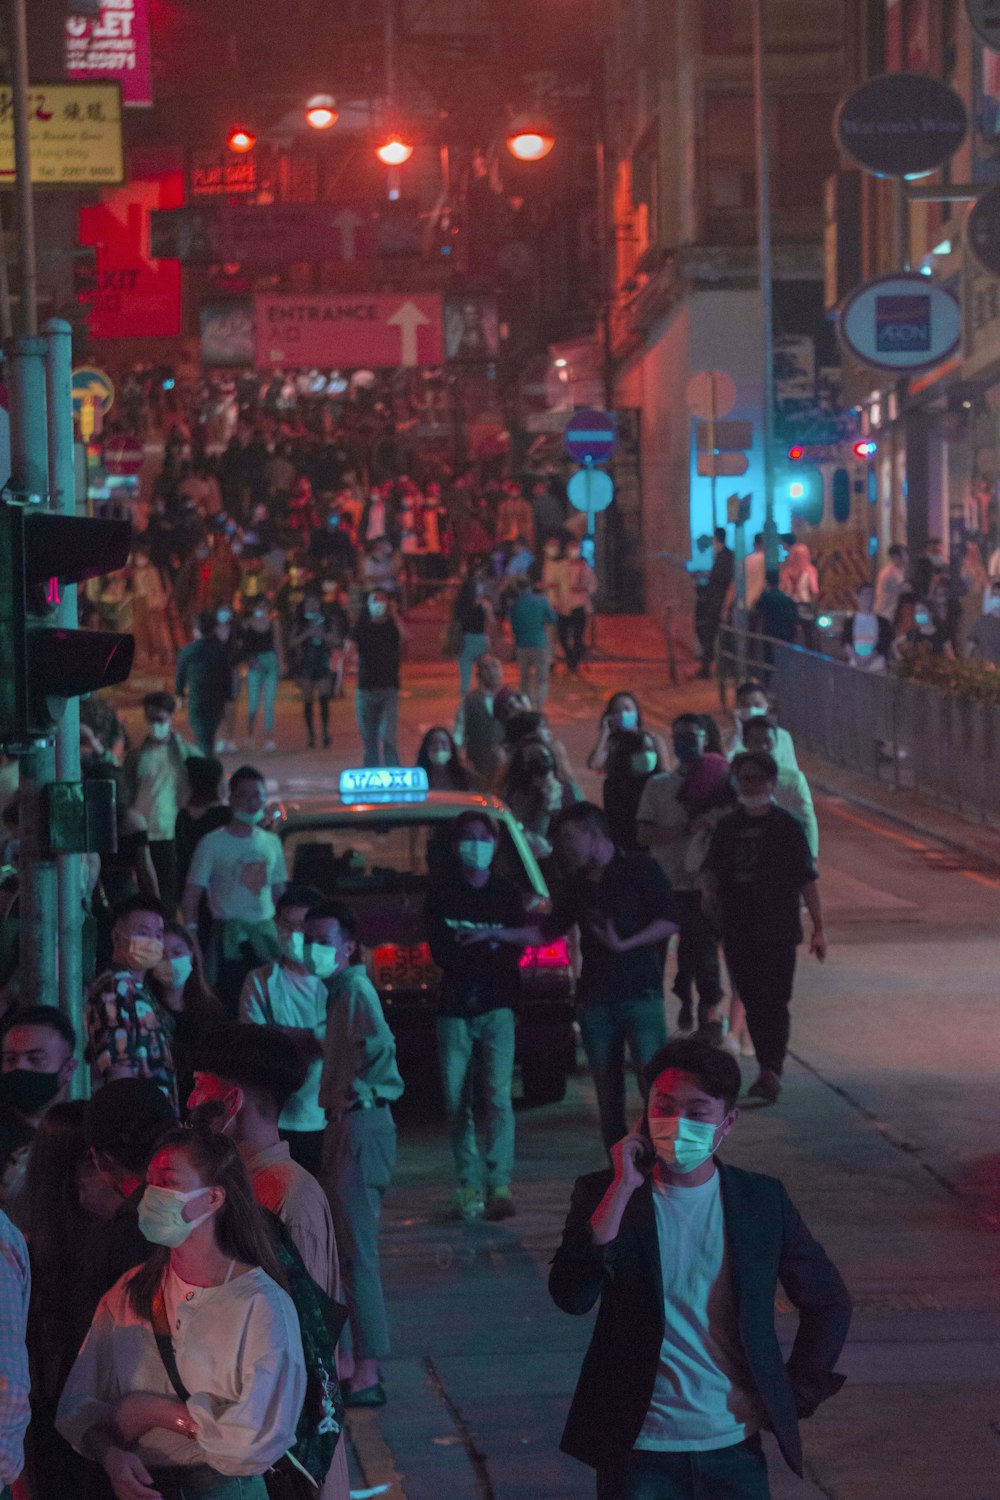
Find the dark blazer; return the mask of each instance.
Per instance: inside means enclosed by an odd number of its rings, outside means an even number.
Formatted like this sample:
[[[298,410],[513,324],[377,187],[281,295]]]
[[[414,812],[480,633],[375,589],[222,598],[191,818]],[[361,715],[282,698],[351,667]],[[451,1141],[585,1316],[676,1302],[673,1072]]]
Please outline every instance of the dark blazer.
[[[757,1392],[788,1465],[801,1476],[803,1459],[797,1422],[842,1387],[845,1377],[833,1372],[850,1324],[851,1302],[839,1273],[803,1223],[779,1180],[719,1163],[728,1262],[743,1353]],[[578,1178],[562,1240],[551,1266],[549,1289],[556,1304],[567,1313],[584,1314],[600,1299],[600,1306],[562,1439],[562,1450],[597,1469],[621,1463],[635,1444],[652,1399],[664,1329],[663,1292],[659,1245],[650,1182],[637,1189],[627,1206],[617,1238],[607,1247],[594,1246],[589,1220],[613,1180],[610,1170]],[[774,1299],[778,1281],[799,1312],[799,1327],[787,1366],[783,1361],[774,1326]]]

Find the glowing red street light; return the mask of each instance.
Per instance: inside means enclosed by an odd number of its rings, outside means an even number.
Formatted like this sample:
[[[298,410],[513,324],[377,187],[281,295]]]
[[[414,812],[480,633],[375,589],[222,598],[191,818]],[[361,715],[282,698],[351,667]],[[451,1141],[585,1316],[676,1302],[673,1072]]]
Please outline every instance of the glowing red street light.
[[[378,147],[376,153],[379,159],[387,166],[396,167],[403,165],[412,157],[414,148],[411,144],[398,136],[394,135]]]
[[[516,159],[526,162],[533,162],[541,160],[549,154],[555,145],[555,135],[547,120],[522,117],[512,123],[506,139],[507,148]]]
[[[312,97],[306,105],[305,116],[308,125],[314,130],[323,131],[332,127],[340,117],[332,96],[320,94]]]
[[[800,445],[796,445],[789,448],[788,453],[788,457],[790,461],[796,462],[802,459],[804,455],[804,450]]]
[[[230,151],[236,154],[246,154],[254,148],[257,138],[252,132],[242,127],[236,127],[230,131],[227,140],[227,146]]]

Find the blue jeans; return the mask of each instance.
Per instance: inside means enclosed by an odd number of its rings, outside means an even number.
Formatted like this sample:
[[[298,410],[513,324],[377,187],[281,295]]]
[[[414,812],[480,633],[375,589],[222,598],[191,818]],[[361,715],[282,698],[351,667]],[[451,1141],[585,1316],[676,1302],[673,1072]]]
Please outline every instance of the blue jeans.
[[[489,644],[487,635],[483,633],[463,633],[461,647],[458,658],[460,677],[460,692],[463,697],[469,690],[473,665],[478,657],[488,652]]]
[[[263,698],[263,719],[265,736],[273,738],[275,723],[275,705],[279,682],[279,666],[276,652],[270,651],[259,654],[248,666],[247,677],[247,696],[248,734],[253,734],[259,706]]]
[[[581,1006],[578,1017],[585,1050],[596,1088],[602,1136],[605,1146],[609,1149],[627,1133],[625,1109],[626,1095],[624,1063],[626,1042],[633,1062],[641,1077],[641,1070],[668,1038],[663,993],[651,992],[641,996],[608,1004]]]
[[[515,1021],[512,1009],[502,1008],[469,1018],[446,1016],[437,1017],[437,1036],[446,1114],[459,1185],[477,1188],[484,1185],[488,1193],[509,1188],[514,1164],[515,1123],[511,1096],[515,1045]],[[485,1185],[477,1143],[473,1105],[473,1051],[477,1044],[481,1052],[487,1109],[485,1152]]]
[[[365,767],[399,766],[399,754],[397,741],[398,689],[359,689],[356,694],[356,715],[363,745],[363,762]]]
[[[597,1500],[770,1500],[766,1461],[759,1436],[755,1435],[737,1444],[714,1450],[695,1452],[659,1452],[634,1449],[621,1469],[614,1473],[597,1471]]]
[[[263,1476],[225,1476],[205,1465],[151,1468],[154,1489],[158,1490],[163,1500],[267,1500],[267,1489]]]

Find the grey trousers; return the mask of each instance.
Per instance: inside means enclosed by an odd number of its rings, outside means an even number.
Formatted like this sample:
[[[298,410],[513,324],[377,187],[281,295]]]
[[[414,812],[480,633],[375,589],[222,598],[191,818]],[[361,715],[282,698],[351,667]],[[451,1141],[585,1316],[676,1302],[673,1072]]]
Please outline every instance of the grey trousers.
[[[388,1324],[381,1281],[378,1238],[382,1197],[390,1182],[396,1159],[396,1127],[389,1107],[353,1111],[326,1126],[320,1179],[331,1204],[349,1320],[350,1342],[356,1359],[387,1357],[390,1351]],[[341,1342],[347,1343],[347,1328]]]

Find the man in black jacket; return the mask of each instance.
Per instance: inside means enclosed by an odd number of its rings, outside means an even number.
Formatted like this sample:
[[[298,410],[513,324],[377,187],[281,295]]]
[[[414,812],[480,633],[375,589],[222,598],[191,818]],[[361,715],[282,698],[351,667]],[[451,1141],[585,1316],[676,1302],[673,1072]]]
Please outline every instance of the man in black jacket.
[[[578,1178],[562,1242],[552,1262],[549,1287],[558,1307],[577,1315],[601,1304],[562,1440],[563,1450],[596,1469],[599,1500],[770,1500],[760,1431],[772,1430],[791,1469],[802,1475],[802,1454],[798,1423],[844,1383],[834,1369],[850,1324],[850,1300],[838,1272],[803,1223],[779,1180],[718,1163],[714,1154],[738,1119],[739,1069],[734,1059],[698,1037],[669,1042],[647,1067],[648,1113],[637,1133],[627,1135],[612,1150],[613,1170]],[[778,1281],[800,1316],[791,1357],[783,1363],[774,1328],[774,1298]]]
[[[425,916],[427,937],[433,959],[443,971],[438,1004],[437,1037],[447,1118],[459,1184],[452,1207],[456,1216],[466,1220],[508,1218],[515,1212],[510,1186],[514,1159],[514,1116],[511,1096],[515,1039],[515,1010],[519,997],[519,948],[488,940],[466,945],[467,937],[524,922],[524,904],[518,886],[495,871],[494,862],[499,840],[498,828],[487,814],[469,810],[458,815],[451,827],[451,857],[435,858]],[[480,1050],[487,1101],[487,1137],[485,1147],[485,1179],[476,1140],[472,1085],[473,1052]]]

